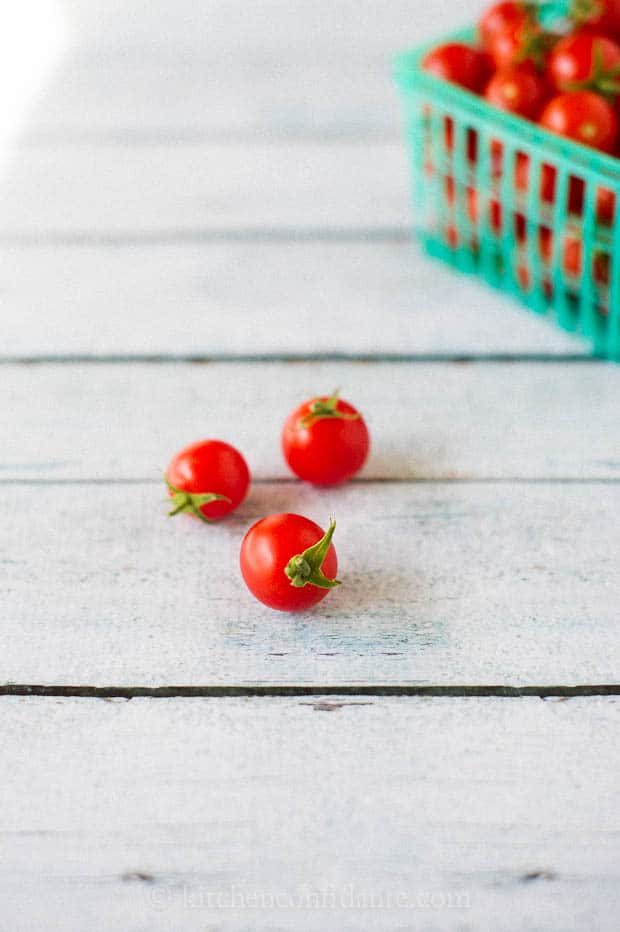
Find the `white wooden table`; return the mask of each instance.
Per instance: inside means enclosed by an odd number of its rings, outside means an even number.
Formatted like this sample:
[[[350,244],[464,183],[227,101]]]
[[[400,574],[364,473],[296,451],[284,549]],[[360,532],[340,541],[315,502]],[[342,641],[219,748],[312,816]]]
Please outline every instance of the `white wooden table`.
[[[396,98],[389,81],[389,54],[460,22],[456,0],[391,2],[187,0],[31,0],[0,48],[15,80],[3,114],[0,168],[1,578],[0,929],[4,932],[247,930],[455,930],[616,932],[620,910],[620,808],[618,724],[620,685],[620,421],[620,368],[589,360],[585,347],[480,286],[424,259],[409,241],[409,187]],[[250,599],[236,570],[240,537],[253,519],[278,510],[297,510],[322,522],[335,512],[343,584],[311,615],[292,618],[271,612]],[[290,480],[278,451],[279,425],[298,400],[337,386],[366,413],[375,446],[362,476],[341,490],[317,491]],[[175,449],[209,434],[228,439],[246,453],[255,478],[251,495],[235,517],[215,528],[165,518],[161,472]]]

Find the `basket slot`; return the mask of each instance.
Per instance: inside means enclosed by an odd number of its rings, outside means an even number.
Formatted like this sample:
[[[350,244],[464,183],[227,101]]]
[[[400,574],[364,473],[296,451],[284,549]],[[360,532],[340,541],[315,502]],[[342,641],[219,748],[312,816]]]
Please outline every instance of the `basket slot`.
[[[469,271],[476,267],[479,239],[476,234],[477,214],[478,209],[477,202],[478,193],[473,184],[471,165],[475,160],[477,149],[477,135],[472,127],[466,125],[459,119],[450,118],[452,167],[451,174],[446,176],[446,182],[452,190],[452,211],[457,240],[457,263],[459,267]]]
[[[585,186],[582,227],[578,239],[573,239],[571,245],[576,256],[573,262],[577,280],[575,286],[580,296],[580,321],[582,333],[593,338],[595,351],[605,352],[607,323],[605,316],[598,311],[599,301],[594,279],[595,242],[594,238],[597,210],[596,186],[590,181]],[[564,258],[565,265],[569,265],[570,255],[567,251]]]
[[[496,283],[501,280],[508,265],[511,252],[509,211],[505,209],[499,189],[498,180],[501,176],[501,164],[505,156],[502,145],[483,123],[478,129],[478,156],[474,169],[474,183],[476,218],[478,226],[480,247],[480,265],[486,277]],[[507,158],[512,158],[509,151]]]

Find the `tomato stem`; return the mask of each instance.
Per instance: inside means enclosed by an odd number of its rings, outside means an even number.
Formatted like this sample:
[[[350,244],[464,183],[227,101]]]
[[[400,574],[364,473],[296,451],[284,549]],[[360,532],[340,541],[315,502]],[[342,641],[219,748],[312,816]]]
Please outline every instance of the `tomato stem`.
[[[566,88],[571,92],[575,91],[588,90],[598,93],[606,99],[609,103],[613,103],[620,92],[620,65],[614,66],[606,71],[603,59],[603,54],[599,43],[595,42],[593,46],[593,63],[590,77],[582,81],[570,82]]]
[[[308,584],[321,588],[330,589],[340,585],[340,581],[328,578],[321,572],[321,567],[327,555],[336,526],[335,519],[330,519],[328,530],[320,540],[300,554],[293,556],[289,561],[284,571],[293,587],[301,588]]]
[[[205,505],[218,500],[230,502],[232,500],[226,496],[215,493],[192,493],[179,489],[172,484],[164,474],[164,479],[170,492],[174,507],[168,512],[168,516],[174,516],[181,513],[188,512],[192,514],[205,523],[212,523],[211,519],[207,518],[201,510],[201,506]]]
[[[299,421],[299,429],[303,429],[308,427],[317,421],[323,419],[332,419],[355,420],[359,419],[360,415],[356,412],[345,412],[338,409],[339,394],[340,389],[336,388],[328,398],[324,399],[319,397],[312,401],[309,408],[309,412]]]

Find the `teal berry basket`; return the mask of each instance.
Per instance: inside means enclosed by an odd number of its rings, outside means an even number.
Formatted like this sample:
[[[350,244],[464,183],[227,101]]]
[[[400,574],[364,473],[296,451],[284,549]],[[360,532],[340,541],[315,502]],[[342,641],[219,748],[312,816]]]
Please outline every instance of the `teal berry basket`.
[[[421,69],[421,60],[439,42],[398,56],[394,76],[403,95],[406,111],[407,139],[413,176],[415,229],[428,253],[463,271],[477,274],[490,284],[512,295],[535,312],[548,317],[564,330],[579,333],[590,341],[595,355],[620,361],[620,160],[552,134],[529,121],[489,106],[482,98],[458,86],[435,78]],[[474,43],[476,33],[471,29],[441,40]]]

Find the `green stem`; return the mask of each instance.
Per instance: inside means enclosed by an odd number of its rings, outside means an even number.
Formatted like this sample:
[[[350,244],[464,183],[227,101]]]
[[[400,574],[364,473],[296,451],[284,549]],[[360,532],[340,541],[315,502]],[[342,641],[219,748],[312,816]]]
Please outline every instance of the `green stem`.
[[[173,516],[185,512],[190,513],[205,523],[212,524],[212,519],[207,518],[202,511],[200,507],[215,501],[224,501],[229,502],[232,500],[226,496],[215,493],[191,493],[177,488],[164,475],[164,479],[169,490],[174,507],[168,512],[168,516]]]
[[[341,584],[339,580],[327,578],[321,571],[321,567],[327,555],[336,526],[335,519],[330,519],[329,528],[322,538],[315,544],[308,548],[302,553],[291,558],[284,571],[293,587],[301,588],[308,584],[327,589],[333,588]]]
[[[359,419],[360,415],[356,412],[345,412],[338,409],[339,392],[338,388],[333,391],[332,395],[325,399],[321,398],[317,398],[310,404],[309,411],[299,422],[299,429],[304,429],[310,426],[317,421],[323,419],[333,419],[354,420]]]
[[[593,62],[590,76],[585,80],[578,82],[571,82],[566,85],[568,91],[573,92],[586,90],[600,94],[611,104],[620,93],[620,68],[616,66],[606,70],[604,65],[602,49],[599,42],[593,42]]]

